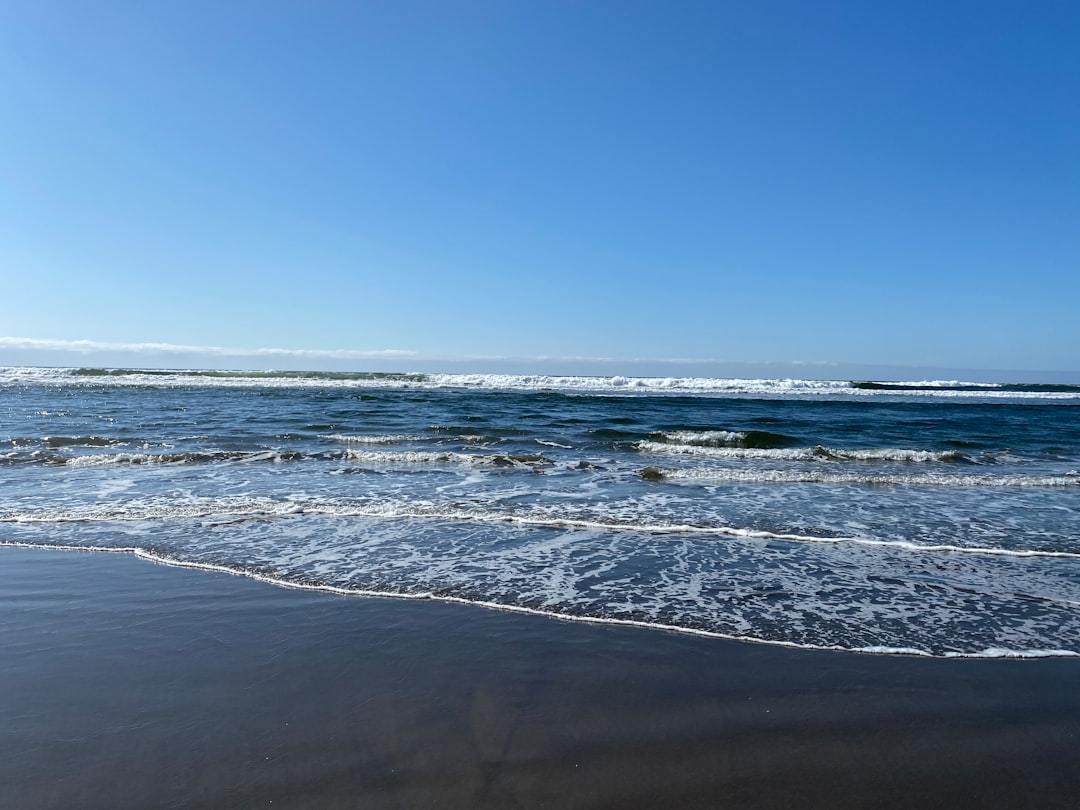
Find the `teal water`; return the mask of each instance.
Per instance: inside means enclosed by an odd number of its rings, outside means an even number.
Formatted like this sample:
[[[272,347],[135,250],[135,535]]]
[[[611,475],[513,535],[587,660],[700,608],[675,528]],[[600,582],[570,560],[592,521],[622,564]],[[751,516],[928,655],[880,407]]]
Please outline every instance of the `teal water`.
[[[621,622],[801,647],[955,656],[1080,655],[1080,389],[1070,386],[989,386],[959,382],[890,384],[804,381],[193,372],[87,369],[2,369],[0,378],[0,543],[127,550],[176,563],[217,567],[293,585],[478,603],[581,620]]]

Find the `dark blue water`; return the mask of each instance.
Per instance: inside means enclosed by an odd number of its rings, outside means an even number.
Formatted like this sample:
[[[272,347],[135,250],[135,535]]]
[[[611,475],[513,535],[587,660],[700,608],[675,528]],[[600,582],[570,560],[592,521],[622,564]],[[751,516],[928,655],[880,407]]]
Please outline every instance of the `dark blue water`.
[[[917,385],[898,389],[811,381],[733,381],[445,376],[149,374],[0,369],[0,542],[123,549],[186,564],[215,566],[296,585],[468,601],[582,619],[626,622],[799,646],[948,655],[1080,654],[1080,391],[1067,387]]]

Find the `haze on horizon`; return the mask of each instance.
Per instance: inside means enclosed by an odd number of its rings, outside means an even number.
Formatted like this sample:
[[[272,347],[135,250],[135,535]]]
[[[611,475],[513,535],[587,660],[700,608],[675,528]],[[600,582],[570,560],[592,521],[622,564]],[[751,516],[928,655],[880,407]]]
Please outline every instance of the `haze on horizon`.
[[[762,3],[270,2],[145,4],[12,1],[0,7],[0,94],[6,113],[0,136],[0,272],[4,295],[0,364],[329,368],[733,376],[900,377],[908,370],[973,370],[987,379],[1080,380],[1080,49],[1080,6],[1067,2]]]

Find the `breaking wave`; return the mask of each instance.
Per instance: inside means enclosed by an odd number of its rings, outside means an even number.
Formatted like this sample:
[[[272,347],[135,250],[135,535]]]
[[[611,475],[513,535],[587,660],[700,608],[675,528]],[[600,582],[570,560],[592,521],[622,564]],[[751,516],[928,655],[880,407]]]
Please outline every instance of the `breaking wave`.
[[[919,474],[911,475],[839,473],[814,470],[779,470],[771,469],[743,470],[708,468],[674,469],[647,467],[640,470],[640,475],[647,480],[677,480],[767,484],[775,483],[792,484],[796,483],[877,486],[978,487],[1034,487],[1067,488],[1080,487],[1080,475],[965,475]]]
[[[739,446],[723,446],[718,443],[681,444],[651,441],[640,441],[637,446],[643,452],[657,454],[671,454],[705,456],[714,458],[798,461],[854,461],[916,463],[937,462],[974,462],[970,457],[957,450],[939,451],[889,448],[845,449],[818,446],[803,448],[755,448]]]
[[[701,431],[687,430],[674,430],[650,435],[651,444],[669,444],[678,446],[707,447],[717,448],[728,447],[760,449],[781,448],[800,443],[795,437],[763,431],[744,431],[710,430]]]
[[[62,385],[109,385],[165,387],[274,387],[297,388],[326,387],[406,389],[442,389],[576,393],[592,395],[649,395],[802,397],[869,396],[1059,400],[1080,400],[1080,385],[969,383],[958,381],[884,382],[833,380],[601,376],[279,371],[173,370],[89,367],[85,368],[0,368],[0,383]]]

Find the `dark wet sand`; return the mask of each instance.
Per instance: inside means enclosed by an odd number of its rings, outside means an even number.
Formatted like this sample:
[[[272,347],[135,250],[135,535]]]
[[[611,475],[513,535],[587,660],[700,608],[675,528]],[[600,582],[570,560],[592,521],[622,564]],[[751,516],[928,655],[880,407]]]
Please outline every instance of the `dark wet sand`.
[[[125,555],[0,548],[0,807],[7,808],[671,807],[764,808],[1076,808],[1080,800],[1080,660],[946,661],[801,651],[624,628],[576,624],[455,605],[343,597],[280,588],[239,577],[156,565]]]

